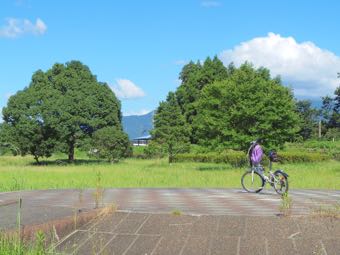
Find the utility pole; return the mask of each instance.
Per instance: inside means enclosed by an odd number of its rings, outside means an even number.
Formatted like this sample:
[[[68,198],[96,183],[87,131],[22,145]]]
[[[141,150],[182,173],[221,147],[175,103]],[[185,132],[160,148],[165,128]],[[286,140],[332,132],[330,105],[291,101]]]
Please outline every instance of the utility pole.
[[[321,136],[321,120],[319,120],[318,130],[319,132],[318,131],[319,137],[320,140]]]

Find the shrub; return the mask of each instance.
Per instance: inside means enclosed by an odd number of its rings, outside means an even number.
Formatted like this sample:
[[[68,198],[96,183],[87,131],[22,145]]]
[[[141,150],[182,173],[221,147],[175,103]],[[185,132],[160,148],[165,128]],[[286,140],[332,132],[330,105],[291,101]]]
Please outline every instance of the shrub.
[[[117,162],[122,158],[127,157],[132,155],[132,151],[130,143],[128,138],[126,134],[118,128],[110,127],[105,127],[95,132],[93,136],[93,148],[91,151],[95,157],[100,158],[106,159],[112,163]]]
[[[246,165],[248,161],[246,156],[245,153],[238,151],[233,151],[229,150],[231,151],[216,152],[200,153],[191,153],[179,154],[175,156],[174,161],[177,162],[191,161],[196,162],[203,162],[222,163],[226,163],[230,164],[234,166],[241,166]]]
[[[293,163],[312,162],[317,162],[321,161],[330,160],[332,157],[330,155],[322,153],[312,152],[302,152],[294,151],[291,151],[287,152],[282,152],[278,153],[279,162],[284,163]]]
[[[244,166],[248,164],[248,159],[245,153],[240,151],[227,150],[227,151],[218,152],[198,153],[191,153],[179,154],[175,156],[175,162],[182,162],[186,161],[197,162],[223,163],[226,163],[237,167]],[[316,162],[328,160],[332,158],[330,155],[320,153],[298,152],[278,152],[279,162],[284,163],[289,163],[312,162]],[[265,155],[263,159],[263,164],[268,164],[268,159]]]

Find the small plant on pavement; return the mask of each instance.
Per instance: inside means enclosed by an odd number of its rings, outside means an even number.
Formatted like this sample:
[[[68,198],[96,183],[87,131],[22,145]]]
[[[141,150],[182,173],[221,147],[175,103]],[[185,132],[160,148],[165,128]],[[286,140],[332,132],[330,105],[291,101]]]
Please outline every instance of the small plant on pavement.
[[[292,212],[291,213],[292,207],[292,199],[288,194],[286,191],[282,196],[281,199],[281,203],[279,208],[281,213],[284,215],[282,216],[290,216]]]
[[[172,215],[179,216],[183,213],[179,210],[177,209],[173,209],[175,210],[172,210]]]
[[[101,179],[102,181],[102,175],[100,171],[99,170],[96,174],[96,189],[94,193],[95,205],[96,210],[98,207],[99,209],[99,203],[101,202],[103,205],[103,196],[104,190],[102,186]]]

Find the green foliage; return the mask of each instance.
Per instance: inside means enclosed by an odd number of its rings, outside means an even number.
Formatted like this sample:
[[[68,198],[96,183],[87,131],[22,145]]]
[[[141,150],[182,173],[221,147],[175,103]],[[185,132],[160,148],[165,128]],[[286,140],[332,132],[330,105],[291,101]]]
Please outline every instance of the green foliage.
[[[53,253],[48,251],[50,247],[46,247],[45,240],[45,235],[42,231],[38,231],[35,236],[35,240],[32,240],[30,243],[26,242],[23,243],[20,237],[16,234],[11,234],[9,235],[5,233],[0,233],[0,254],[3,255],[42,255],[53,254]]]
[[[195,152],[179,154],[174,157],[174,162],[198,162],[221,163],[226,163],[237,167],[244,166],[248,164],[248,160],[246,155],[243,151],[223,150],[222,151],[206,152]],[[278,154],[278,158],[280,163],[292,163],[315,162],[319,162],[329,160],[333,158],[331,154],[324,153],[320,152],[304,152],[300,150],[295,149],[291,149],[287,151],[280,151]],[[267,165],[268,163],[268,157],[264,156],[262,164]]]
[[[38,163],[40,157],[50,157],[53,151],[56,143],[56,133],[49,123],[45,122],[42,113],[41,102],[37,97],[37,93],[30,88],[26,88],[22,91],[20,91],[15,95],[10,97],[6,106],[3,110],[3,117],[5,122],[2,126],[1,131],[1,136],[2,144],[8,147],[17,154],[21,154],[23,156],[27,154],[32,154]]]
[[[152,158],[162,158],[166,156],[167,154],[167,145],[154,140],[153,142],[152,140],[144,150],[143,156],[138,156],[141,158],[147,158],[151,159]]]
[[[174,161],[177,162],[196,162],[223,163],[230,164],[230,165],[238,167],[245,166],[248,162],[246,155],[244,152],[236,151],[222,151],[224,152],[220,152],[198,153],[189,153],[179,154],[174,157]]]
[[[153,138],[153,142],[149,146],[149,151],[153,151],[158,150],[161,152],[165,151],[168,156],[169,163],[171,163],[173,159],[174,155],[178,153],[188,151],[190,146],[189,139],[189,135],[190,131],[188,126],[178,104],[176,97],[174,93],[169,93],[166,102],[161,102],[158,108],[154,117],[154,129],[151,133]]]
[[[300,100],[302,101],[297,101],[296,106],[297,113],[299,114],[300,118],[300,130],[298,133],[302,138],[304,140],[310,139],[313,135],[313,131],[317,132],[318,119],[320,112],[316,109],[312,107],[311,101],[307,100]]]
[[[105,127],[98,130],[93,134],[93,146],[92,150],[91,150],[96,157],[106,159],[112,163],[118,162],[122,158],[124,158],[132,155],[132,150],[130,142],[126,134],[122,130],[112,127]]]
[[[324,138],[330,140],[334,140],[332,139],[339,141],[340,139],[340,128],[329,128],[324,136]]]
[[[179,87],[176,92],[176,96],[179,104],[184,115],[187,123],[191,125],[197,113],[197,101],[200,97],[202,89],[209,84],[213,83],[215,81],[219,81],[223,80],[227,78],[232,67],[232,65],[229,70],[224,66],[222,62],[215,56],[213,59],[207,58],[202,65],[200,62],[195,63],[191,61],[190,63],[184,66],[180,74],[181,85]],[[197,141],[194,131],[190,136],[192,143]]]
[[[334,92],[334,97],[327,96],[322,98],[323,100],[322,110],[323,124],[326,126],[327,130],[337,128],[335,129],[340,129],[340,86],[338,86]]]
[[[309,140],[302,143],[290,143],[286,144],[285,149],[285,151],[290,152],[296,152],[298,153],[302,151],[307,152],[311,152],[324,154],[336,160],[340,160],[340,141],[335,140],[337,141],[317,140]]]
[[[331,159],[333,158],[329,155],[325,154],[316,152],[310,152],[292,151],[288,151],[284,152],[279,152],[278,154],[278,158],[281,163],[296,163],[311,162],[315,162],[326,161]]]
[[[15,144],[20,150],[22,155],[31,154],[38,158],[43,156],[48,157],[56,148],[68,154],[69,161],[73,161],[75,148],[80,146],[91,138],[92,134],[97,130],[109,126],[116,127],[121,130],[121,120],[120,103],[112,91],[107,84],[98,82],[87,66],[78,61],[72,61],[65,64],[56,64],[50,69],[45,72],[40,70],[34,73],[29,87],[19,92],[10,98],[7,107],[3,108],[3,113],[5,124],[5,129],[8,129],[9,142]]]
[[[299,117],[295,111],[295,104],[292,93],[288,88],[283,86],[278,78],[271,79],[268,70],[263,68],[255,69],[249,64],[246,63],[234,71],[228,79],[206,86],[202,91],[201,96],[197,103],[197,115],[193,124],[197,132],[200,144],[212,148],[216,148],[220,147],[245,150],[249,146],[249,142],[260,137],[265,139],[265,146],[272,148],[281,146],[287,141],[293,140],[295,135],[299,128],[298,125]]]

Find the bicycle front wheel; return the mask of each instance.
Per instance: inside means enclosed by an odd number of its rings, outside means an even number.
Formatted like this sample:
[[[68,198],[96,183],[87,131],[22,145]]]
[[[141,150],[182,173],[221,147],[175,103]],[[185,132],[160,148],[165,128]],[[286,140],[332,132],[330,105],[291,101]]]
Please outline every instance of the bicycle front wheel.
[[[248,172],[244,173],[241,179],[241,183],[243,187],[247,192],[256,193],[260,192],[263,188],[265,183],[264,180],[260,174],[254,171],[246,171]]]

